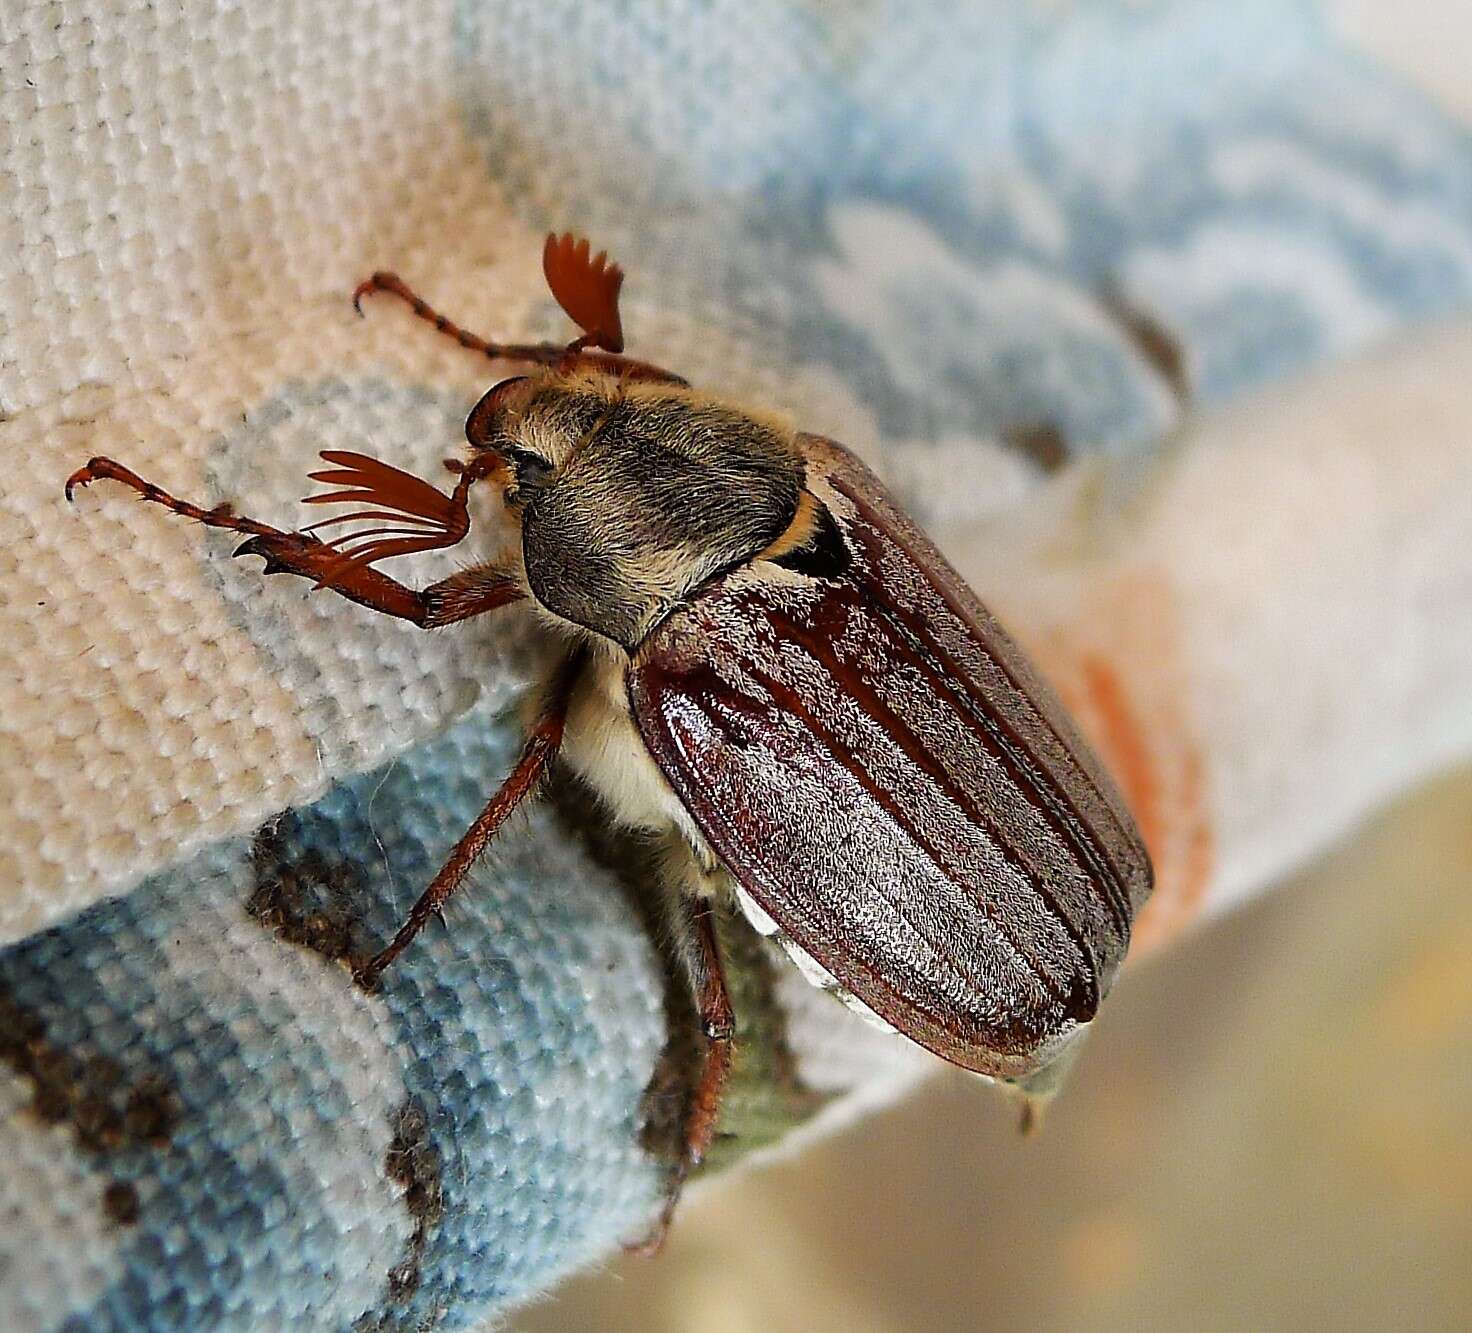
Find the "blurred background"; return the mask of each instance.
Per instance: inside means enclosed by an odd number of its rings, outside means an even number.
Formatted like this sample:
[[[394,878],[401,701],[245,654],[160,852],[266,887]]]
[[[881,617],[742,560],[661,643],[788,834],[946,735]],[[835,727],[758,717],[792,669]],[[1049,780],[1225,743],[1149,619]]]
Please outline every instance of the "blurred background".
[[[665,1252],[653,1261],[623,1258],[510,1320],[518,1333],[746,1333],[747,1329],[920,1333],[985,1329],[1466,1329],[1472,1308],[1472,769],[1412,795],[1295,881],[1139,966],[1122,980],[1074,1078],[1037,1138],[1019,1140],[1011,1106],[963,1076],[941,1076],[910,1100],[802,1154],[722,1181],[686,1202]]]

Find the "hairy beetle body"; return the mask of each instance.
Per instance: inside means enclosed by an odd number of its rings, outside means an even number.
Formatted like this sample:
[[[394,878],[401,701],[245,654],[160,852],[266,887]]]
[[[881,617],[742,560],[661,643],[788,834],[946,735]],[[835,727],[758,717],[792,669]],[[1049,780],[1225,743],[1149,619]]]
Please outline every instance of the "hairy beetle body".
[[[109,477],[184,516],[248,536],[239,550],[380,612],[434,628],[525,600],[571,647],[551,680],[519,761],[386,947],[356,970],[370,988],[462,882],[470,866],[559,753],[624,823],[663,835],[676,889],[670,917],[710,1048],[688,1106],[686,1145],[656,1237],[667,1223],[681,1181],[710,1145],[735,1030],[709,900],[727,891],[757,930],[779,941],[808,977],[871,1018],[971,1072],[1050,1092],[1115,976],[1152,880],[1148,856],[1124,803],[1052,694],[955,571],[894,504],[875,477],[842,447],[708,395],[658,367],[623,357],[617,299],[623,272],[570,236],[548,238],[543,265],[554,295],[585,331],[571,346],[493,343],[457,329],[390,274],[377,274],[357,292],[389,291],[469,349],[535,368],[488,391],[466,421],[470,461],[446,463],[459,478],[451,494],[367,456],[331,451],[316,479],[342,487],[311,501],[369,506],[313,528],[366,519],[391,524],[327,541],[179,500],[109,459],[92,459],[66,488]],[[514,558],[465,570],[418,591],[373,568],[393,556],[457,544],[469,529],[468,492],[482,481],[497,484],[522,536]]]
[[[796,517],[803,478],[803,459],[792,431],[681,384],[650,382],[628,385],[607,372],[564,376],[554,371],[523,378],[507,388],[479,448],[512,456],[519,480],[510,500],[519,513],[527,588],[540,606],[631,651],[658,620],[712,575],[745,564],[779,538]]]
[[[652,756],[632,716],[628,701],[628,656],[622,652],[592,654],[570,704],[561,757],[602,800],[610,816],[626,827],[656,834],[676,828],[693,849],[704,850],[703,836]]]

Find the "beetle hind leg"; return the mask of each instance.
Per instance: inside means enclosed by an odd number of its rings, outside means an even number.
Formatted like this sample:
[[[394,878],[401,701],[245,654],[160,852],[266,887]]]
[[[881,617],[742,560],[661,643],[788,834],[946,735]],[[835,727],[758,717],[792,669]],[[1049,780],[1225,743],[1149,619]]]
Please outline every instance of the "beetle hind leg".
[[[700,1165],[711,1144],[719,1118],[720,1101],[730,1069],[736,1019],[728,991],[715,928],[715,908],[708,902],[692,902],[686,910],[692,947],[687,958],[702,1034],[707,1044],[705,1064],[691,1104],[686,1127],[685,1157],[690,1168]]]
[[[626,1248],[645,1256],[653,1256],[662,1246],[689,1174],[702,1163],[716,1135],[723,1092],[730,1072],[735,1032],[735,1016],[726,982],[715,925],[715,908],[710,901],[679,894],[674,911],[677,947],[689,978],[705,1047],[703,1065],[685,1108],[682,1153],[669,1182],[662,1211],[647,1237]]]

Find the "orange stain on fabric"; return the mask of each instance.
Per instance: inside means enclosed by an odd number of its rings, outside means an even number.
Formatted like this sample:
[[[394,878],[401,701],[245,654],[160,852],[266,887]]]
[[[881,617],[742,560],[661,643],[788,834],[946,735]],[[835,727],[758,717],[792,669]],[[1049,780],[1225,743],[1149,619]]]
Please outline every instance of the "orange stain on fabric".
[[[1152,857],[1156,876],[1155,891],[1135,923],[1130,956],[1137,957],[1173,937],[1199,914],[1216,858],[1203,757],[1189,715],[1186,671],[1173,595],[1163,579],[1145,572],[1124,576],[1090,596],[1088,612],[1030,643],[1049,678],[1124,795]]]

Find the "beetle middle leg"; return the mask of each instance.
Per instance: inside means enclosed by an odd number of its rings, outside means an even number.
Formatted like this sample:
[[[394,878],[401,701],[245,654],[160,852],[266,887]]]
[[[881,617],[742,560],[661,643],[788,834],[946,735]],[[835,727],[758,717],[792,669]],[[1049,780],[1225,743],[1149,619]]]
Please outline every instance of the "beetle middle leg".
[[[540,716],[531,729],[516,764],[467,832],[463,835],[388,945],[354,972],[358,983],[368,989],[375,987],[384,969],[391,964],[461,885],[473,865],[514,810],[537,789],[547,767],[560,749],[570,704],[585,657],[577,651],[562,664],[552,682]]]

